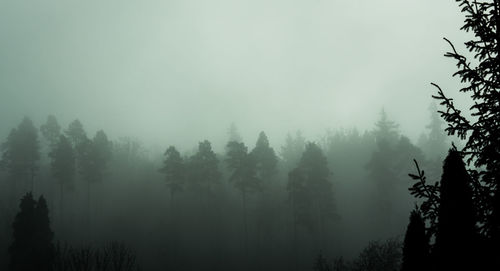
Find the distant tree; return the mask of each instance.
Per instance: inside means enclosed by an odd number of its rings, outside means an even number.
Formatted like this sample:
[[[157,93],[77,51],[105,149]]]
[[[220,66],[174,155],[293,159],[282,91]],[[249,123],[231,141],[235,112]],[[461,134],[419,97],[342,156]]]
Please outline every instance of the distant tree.
[[[164,153],[165,156],[164,165],[160,170],[165,176],[165,180],[168,187],[170,191],[171,201],[171,205],[173,204],[174,196],[177,192],[182,191],[185,180],[186,174],[184,162],[180,154],[174,146],[170,146]]]
[[[87,138],[86,132],[84,130],[83,126],[80,121],[77,119],[75,120],[69,124],[68,128],[65,132],[65,133],[75,148],[81,144],[84,143]]]
[[[287,134],[286,140],[284,146],[282,146],[280,154],[282,158],[284,163],[285,169],[288,172],[296,167],[306,146],[306,142],[304,137],[300,131],[297,131],[294,138],[291,134]]]
[[[471,182],[469,175],[462,160],[461,154],[452,148],[444,162],[440,190],[440,196],[438,216],[438,221],[434,251],[438,269],[443,270],[447,269],[452,270],[457,270],[462,268],[473,269],[471,260],[476,242],[476,217],[470,184]]]
[[[220,181],[221,174],[218,168],[218,159],[213,151],[211,147],[211,143],[207,140],[199,143],[198,152],[192,156],[191,156],[189,160],[188,181],[190,188],[195,191],[207,194],[211,193],[212,188],[216,183]]]
[[[230,126],[228,130],[229,139],[228,142],[234,141],[237,142],[242,142],[242,139],[237,127],[235,123],[233,121]]]
[[[402,264],[401,271],[412,271],[429,270],[429,255],[430,249],[428,237],[426,233],[425,223],[418,208],[417,208],[411,212],[409,225],[408,225],[404,241],[402,255]]]
[[[259,135],[255,148],[251,151],[251,155],[252,155],[257,167],[257,171],[258,177],[262,180],[268,181],[272,176],[276,174],[277,169],[277,165],[278,159],[275,153],[273,148],[269,146],[269,142],[267,137],[265,133],[261,132]]]
[[[379,119],[375,125],[376,127],[374,132],[376,147],[372,154],[371,158],[366,165],[368,172],[368,180],[373,183],[375,194],[375,209],[380,227],[387,231],[389,228],[394,211],[395,186],[398,182],[399,166],[400,161],[396,146],[399,140],[399,134],[397,130],[398,125],[388,119],[387,115],[382,109]],[[409,157],[403,160],[408,161]]]
[[[229,179],[240,192],[242,196],[243,204],[244,229],[245,237],[245,250],[247,250],[248,237],[247,214],[247,194],[253,192],[261,190],[261,180],[257,176],[257,164],[254,156],[249,154],[246,146],[242,143],[231,141],[226,146],[226,161],[228,169],[231,171]]]
[[[315,143],[308,143],[297,168],[293,170],[289,173],[288,188],[290,202],[291,200],[294,222],[298,225],[304,226],[313,233],[319,233],[318,240],[324,240],[327,223],[336,217],[335,205],[331,180],[327,161],[321,149]]]
[[[92,140],[86,138],[78,144],[79,161],[77,165],[83,179],[86,183],[87,187],[87,216],[90,222],[91,184],[96,183],[100,183],[102,180],[109,161],[111,157],[112,145],[104,132],[100,129],[96,134]]]
[[[425,127],[428,129],[428,133],[424,141],[421,146],[429,160],[431,160],[435,162],[443,160],[446,155],[449,145],[444,125],[444,121],[440,118],[436,104],[432,103],[429,107],[431,118],[430,123]]]
[[[75,153],[70,142],[65,135],[60,135],[59,140],[50,153],[51,163],[51,170],[52,174],[56,181],[59,186],[59,213],[62,222],[63,208],[64,187],[72,187],[76,171],[75,157]]]
[[[55,116],[51,115],[49,115],[45,124],[41,125],[40,130],[44,139],[48,141],[51,148],[57,144],[61,133],[60,131],[61,129],[59,125]]]
[[[53,234],[50,228],[47,205],[43,196],[36,202],[33,198],[31,193],[28,193],[21,199],[20,210],[16,216],[13,225],[13,242],[9,248],[11,258],[9,266],[9,270],[14,271],[49,270],[51,270],[54,258],[54,247],[52,242]]]
[[[2,155],[2,164],[7,170],[10,177],[13,181],[14,185],[18,182],[22,182],[29,183],[32,191],[34,187],[34,179],[38,168],[37,163],[40,157],[39,150],[37,130],[29,118],[25,117],[16,129],[12,129],[8,137],[6,142],[1,145]]]

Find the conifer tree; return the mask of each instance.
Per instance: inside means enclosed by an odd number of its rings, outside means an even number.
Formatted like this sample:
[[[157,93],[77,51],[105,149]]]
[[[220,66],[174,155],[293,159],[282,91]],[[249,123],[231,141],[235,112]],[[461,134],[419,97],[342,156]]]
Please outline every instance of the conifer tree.
[[[429,265],[429,249],[430,249],[428,237],[426,234],[425,223],[418,208],[411,211],[409,224],[406,231],[403,247],[402,264],[401,271],[413,271],[428,270],[430,266]]]
[[[37,130],[29,118],[25,117],[18,127],[11,130],[6,142],[1,145],[2,157],[2,164],[7,170],[10,177],[15,184],[21,181],[22,185],[29,184],[30,189],[33,190],[34,186],[34,180],[38,168],[37,163],[40,157],[39,150]]]
[[[164,153],[165,156],[164,165],[160,170],[165,176],[165,181],[170,191],[171,205],[173,204],[174,196],[176,193],[182,191],[186,175],[185,169],[184,162],[180,154],[174,146],[170,146]]]
[[[251,154],[256,163],[258,176],[264,181],[268,181],[272,176],[276,174],[276,169],[278,160],[273,148],[270,147],[268,139],[265,133],[261,132],[259,135],[255,148],[252,150]]]
[[[199,143],[198,152],[194,155],[190,157],[189,162],[188,179],[190,188],[195,191],[203,193],[206,195],[210,193],[214,185],[220,181],[221,174],[218,168],[218,159],[212,149],[211,144],[208,140]]]
[[[63,210],[63,205],[64,189],[72,186],[76,171],[75,157],[75,153],[70,142],[65,135],[60,135],[59,140],[50,154],[51,160],[51,170],[52,174],[56,181],[59,186],[59,213],[62,222]]]
[[[13,242],[9,248],[11,259],[9,265],[10,271],[31,271],[35,270],[46,271],[52,270],[52,266],[54,262],[54,257],[55,249],[53,243],[53,233],[50,228],[50,223],[47,205],[43,195],[39,198],[38,203],[34,200],[31,193],[27,193],[22,199],[20,205],[20,211],[16,216],[13,225]]]
[[[466,169],[460,153],[452,148],[444,161],[443,170],[440,186],[440,195],[438,215],[438,222],[434,249],[435,257],[437,261],[436,265],[439,270],[457,270],[461,268],[465,268],[469,270],[473,268],[472,263],[476,238],[476,218],[472,194],[470,177]]]
[[[40,130],[43,137],[48,141],[51,148],[57,144],[59,139],[60,133],[61,128],[60,127],[55,116],[51,115],[49,115],[45,124],[41,125]]]

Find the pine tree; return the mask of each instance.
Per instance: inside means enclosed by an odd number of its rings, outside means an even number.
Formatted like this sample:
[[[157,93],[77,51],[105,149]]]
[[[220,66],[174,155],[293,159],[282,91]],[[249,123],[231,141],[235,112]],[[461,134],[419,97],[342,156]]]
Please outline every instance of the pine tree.
[[[325,238],[327,223],[337,217],[334,200],[332,184],[330,180],[330,173],[327,161],[321,149],[315,143],[308,143],[297,168],[293,170],[289,173],[288,187],[289,197],[292,207],[294,223],[305,227],[323,242]]]
[[[40,157],[39,150],[37,130],[29,118],[25,117],[16,129],[12,129],[8,137],[6,142],[1,145],[2,155],[2,164],[7,170],[10,177],[13,181],[15,186],[17,182],[24,182],[25,184],[29,184],[30,189],[24,189],[27,190],[33,190],[34,186],[34,179],[38,170],[37,163]],[[18,189],[14,188],[15,192]]]
[[[242,143],[231,141],[226,145],[226,161],[228,168],[231,172],[230,178],[229,179],[240,192],[242,197],[243,207],[244,228],[245,240],[245,253],[248,249],[248,237],[247,214],[247,197],[248,193],[258,191],[261,189],[261,181],[257,176],[257,165],[254,156],[249,154],[246,146]]]
[[[206,195],[212,192],[212,187],[220,181],[221,174],[218,168],[218,159],[212,149],[211,144],[208,140],[199,143],[198,152],[194,155],[190,157],[189,161],[188,180],[190,188],[196,192],[200,192]]]
[[[265,133],[261,132],[259,135],[255,148],[252,150],[251,154],[253,158],[257,164],[257,171],[259,178],[265,181],[269,181],[272,176],[276,174],[278,160],[273,148],[270,147],[268,139]]]
[[[50,227],[49,213],[46,201],[44,197],[40,196],[35,209],[34,217],[36,228],[35,232],[35,236],[33,240],[33,248],[36,252],[34,261],[36,268],[35,270],[47,271],[51,270],[54,262],[55,252],[55,247],[53,243],[53,237],[54,235]]]
[[[64,189],[72,187],[76,171],[75,154],[71,144],[65,135],[60,135],[59,140],[50,154],[51,160],[51,170],[52,174],[56,181],[59,186],[59,214],[62,222],[63,210],[63,205]]]
[[[51,148],[57,144],[59,139],[60,133],[61,128],[60,127],[55,116],[51,115],[49,115],[45,124],[41,125],[40,130],[42,135],[47,141],[51,147]]]
[[[182,191],[186,175],[185,169],[184,162],[180,154],[174,146],[170,146],[164,153],[165,156],[164,165],[160,170],[161,172],[165,174],[165,181],[170,191],[171,205],[173,205],[174,195],[178,192]]]
[[[412,271],[429,270],[429,249],[430,249],[428,237],[426,234],[425,223],[418,208],[417,208],[411,212],[410,217],[410,221],[406,233],[403,246],[403,255],[401,271]]]

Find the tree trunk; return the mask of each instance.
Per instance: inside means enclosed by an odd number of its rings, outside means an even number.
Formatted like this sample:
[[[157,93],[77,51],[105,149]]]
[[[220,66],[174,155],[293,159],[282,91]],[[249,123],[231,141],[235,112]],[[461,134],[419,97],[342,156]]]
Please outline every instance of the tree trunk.
[[[243,209],[244,225],[244,237],[245,255],[246,259],[248,259],[248,236],[247,223],[246,204],[246,190],[242,188]]]

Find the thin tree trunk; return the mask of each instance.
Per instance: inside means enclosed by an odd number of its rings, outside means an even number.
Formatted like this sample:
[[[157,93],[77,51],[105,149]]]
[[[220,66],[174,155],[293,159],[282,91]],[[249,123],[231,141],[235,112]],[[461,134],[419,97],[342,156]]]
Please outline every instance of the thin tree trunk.
[[[87,237],[87,241],[90,242],[91,234],[91,216],[90,203],[91,205],[90,198],[90,191],[91,185],[89,180],[87,180],[87,232],[88,230]]]
[[[63,226],[63,185],[62,181],[59,185],[60,192],[59,205],[60,227],[62,230]]]
[[[244,225],[244,234],[245,256],[247,260],[248,258],[248,236],[247,223],[246,204],[246,190],[244,189],[242,190],[243,206]]]

